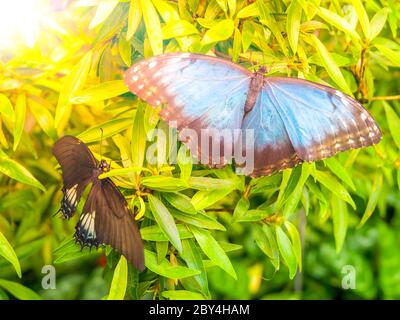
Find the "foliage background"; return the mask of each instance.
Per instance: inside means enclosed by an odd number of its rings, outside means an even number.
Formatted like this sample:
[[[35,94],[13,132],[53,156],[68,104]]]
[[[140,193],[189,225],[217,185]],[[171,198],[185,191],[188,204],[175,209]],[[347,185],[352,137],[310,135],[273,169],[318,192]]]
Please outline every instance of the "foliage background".
[[[0,48],[0,298],[36,299],[153,299],[208,298],[253,299],[377,298],[400,299],[400,237],[399,232],[400,188],[400,104],[398,100],[399,88],[400,46],[398,32],[400,3],[394,0],[272,1],[230,0],[106,0],[90,1],[52,1],[47,23],[38,36],[35,46],[29,48],[15,40],[15,48]],[[333,86],[362,100],[383,131],[383,139],[378,146],[342,153],[333,158],[257,179],[236,176],[230,167],[218,171],[186,164],[183,149],[179,153],[177,165],[147,163],[144,156],[150,142],[146,142],[146,131],[156,126],[165,128],[165,124],[158,121],[157,112],[128,92],[121,79],[128,66],[146,57],[170,51],[188,51],[219,55],[254,69],[260,64],[267,65],[270,74],[305,78]],[[80,251],[71,239],[78,216],[67,222],[52,214],[59,209],[61,181],[51,149],[55,140],[65,134],[76,135],[89,144],[92,151],[99,156],[100,127],[104,130],[103,155],[113,160],[111,175],[128,199],[139,219],[146,250],[146,272],[139,274],[109,248],[98,252]],[[42,266],[53,263],[57,271],[57,290],[42,290]],[[356,271],[356,290],[343,290],[341,285],[344,265],[354,266]],[[158,141],[158,155],[172,146]]]

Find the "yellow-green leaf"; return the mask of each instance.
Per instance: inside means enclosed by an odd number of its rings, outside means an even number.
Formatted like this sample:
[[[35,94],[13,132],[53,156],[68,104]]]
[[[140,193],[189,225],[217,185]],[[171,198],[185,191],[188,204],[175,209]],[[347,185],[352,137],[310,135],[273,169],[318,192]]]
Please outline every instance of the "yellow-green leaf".
[[[158,225],[163,231],[177,250],[180,252],[182,251],[182,245],[178,230],[176,225],[174,219],[169,211],[161,201],[156,197],[148,194],[149,205],[155,219]]]
[[[195,34],[198,34],[199,32],[194,25],[185,20],[179,20],[175,21],[175,20],[166,24],[162,27],[162,31],[163,39],[177,38],[178,37]]]
[[[123,256],[121,256],[119,261],[116,267],[115,268],[113,278],[111,284],[111,286],[107,300],[123,300],[124,298],[127,286],[128,276],[128,267],[126,258]]]
[[[370,34],[370,25],[367,13],[363,5],[361,0],[353,0],[351,1],[356,11],[361,27],[366,38],[369,38]]]
[[[140,3],[142,10],[144,21],[146,28],[146,30],[150,44],[152,50],[154,55],[162,54],[163,50],[162,32],[160,20],[156,10],[155,9],[151,0],[140,0]]]
[[[14,120],[15,118],[14,110],[12,105],[8,97],[3,94],[0,93],[0,113],[5,115],[6,116],[11,120]]]
[[[321,61],[331,79],[338,85],[341,90],[350,95],[353,95],[345,80],[342,73],[323,43],[315,36],[311,34],[311,38],[317,51],[320,56]]]
[[[46,106],[47,101],[37,97],[28,98],[28,104],[30,109],[36,120],[40,126],[47,135],[54,140],[57,138],[57,133],[54,126],[54,120],[53,116],[49,110]]]
[[[26,113],[26,97],[25,93],[22,93],[17,96],[17,98],[15,106],[15,113],[14,134],[14,139],[13,150],[15,151],[17,148],[21,138],[24,129]]]
[[[100,1],[98,6],[97,6],[95,15],[91,21],[88,28],[92,29],[94,28],[103,22],[112,12],[119,2],[119,0],[104,0]]]
[[[320,7],[317,13],[320,17],[331,25],[344,32],[349,35],[358,40],[360,40],[360,36],[358,34],[350,24],[343,18],[337,14],[325,8],[321,7]]]
[[[201,293],[188,291],[186,290],[171,290],[169,291],[164,291],[162,292],[162,296],[168,299],[175,300],[205,300],[205,298]]]
[[[292,244],[289,238],[286,234],[281,227],[282,226],[277,225],[275,228],[276,236],[278,247],[283,259],[288,267],[289,271],[289,279],[293,279],[296,274],[297,270],[297,266],[296,255]]]
[[[19,261],[17,256],[14,250],[8,241],[2,233],[0,231],[0,255],[10,262],[13,266],[20,279],[21,277],[21,269]]]
[[[234,31],[234,24],[233,20],[229,19],[226,19],[219,22],[207,31],[204,36],[201,42],[202,46],[209,44],[229,39],[232,35]]]
[[[45,191],[44,187],[25,167],[13,160],[3,153],[0,153],[0,172],[12,178],[13,179],[25,184],[30,185]]]
[[[91,66],[92,58],[92,51],[88,51],[76,66],[72,69],[70,73],[65,79],[59,97],[55,115],[55,127],[59,128],[61,123],[64,123],[68,120],[70,111],[70,98],[74,96],[80,89],[85,82]]]
[[[20,300],[42,300],[42,298],[36,293],[32,290],[16,282],[0,279],[0,287],[9,292],[15,297]]]
[[[297,52],[298,41],[299,37],[300,29],[300,24],[302,13],[302,8],[298,0],[293,0],[290,4],[287,11],[287,20],[286,29],[288,36],[289,43],[291,47],[294,54]]]
[[[369,40],[373,40],[377,35],[379,35],[383,28],[387,20],[387,17],[389,13],[389,9],[388,8],[384,8],[380,10],[374,15],[374,16],[371,21],[370,27],[370,31]]]
[[[140,5],[140,0],[131,0],[129,9],[128,22],[128,27],[126,36],[126,40],[130,40],[133,36],[137,30],[140,24],[142,17],[142,11]]]
[[[374,180],[371,194],[370,194],[366,209],[361,220],[360,225],[360,226],[364,225],[366,221],[370,218],[374,211],[377,205],[379,198],[381,194],[383,182],[383,177],[381,173],[380,173],[375,176]]]
[[[91,103],[101,101],[115,97],[119,96],[129,91],[123,80],[113,80],[104,82],[80,92],[70,99],[70,103],[74,104]]]
[[[192,226],[190,226],[190,229],[193,233],[200,247],[203,251],[210,259],[213,262],[229,274],[235,279],[238,278],[229,258],[216,240],[212,236],[209,231]]]

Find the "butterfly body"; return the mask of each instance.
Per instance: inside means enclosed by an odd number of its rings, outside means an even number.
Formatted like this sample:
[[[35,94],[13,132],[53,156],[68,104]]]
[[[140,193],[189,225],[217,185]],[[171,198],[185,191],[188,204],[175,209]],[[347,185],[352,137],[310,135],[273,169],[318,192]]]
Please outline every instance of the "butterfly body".
[[[115,185],[109,178],[99,179],[99,175],[110,170],[110,166],[104,159],[98,163],[89,149],[83,142],[73,136],[64,136],[57,141],[53,148],[53,153],[61,166],[64,184],[63,189],[63,197],[60,210],[65,218],[70,218],[75,212],[84,189],[90,184],[92,185],[83,208],[82,213],[76,226],[75,238],[82,248],[87,247],[92,248],[104,244],[110,245],[124,256],[139,270],[144,270],[144,258],[143,245],[140,234],[132,213],[124,197]]]
[[[261,67],[258,71],[254,72],[252,77],[251,78],[244,108],[245,113],[247,113],[251,111],[256,103],[258,97],[264,85],[265,79],[264,75],[265,71],[265,68]]]
[[[214,129],[219,132],[225,129],[247,132],[244,137],[253,133],[254,144],[246,147],[246,153],[254,154],[254,170],[248,174],[254,176],[267,175],[296,165],[305,161],[310,162],[330,157],[340,151],[368,146],[380,142],[381,132],[371,115],[360,103],[351,97],[335,89],[316,83],[296,78],[274,77],[266,77],[264,67],[253,73],[238,65],[225,60],[200,54],[186,53],[167,53],[134,64],[125,74],[125,81],[131,92],[153,106],[165,106],[159,113],[161,118],[177,128],[181,132],[187,128],[196,131],[200,137],[203,130]],[[216,145],[221,149],[227,144],[234,146],[241,140],[232,134],[232,137],[216,139]],[[196,152],[199,160],[204,149],[198,148]],[[226,163],[225,154],[221,154],[221,162]],[[203,164],[212,164],[211,157],[207,160]],[[201,146],[202,139],[198,138]]]

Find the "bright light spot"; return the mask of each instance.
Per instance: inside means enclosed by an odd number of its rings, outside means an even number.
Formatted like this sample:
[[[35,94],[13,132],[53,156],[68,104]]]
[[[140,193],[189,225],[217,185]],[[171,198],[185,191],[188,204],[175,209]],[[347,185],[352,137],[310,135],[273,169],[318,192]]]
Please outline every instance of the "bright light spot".
[[[39,30],[41,20],[46,14],[46,8],[48,4],[48,1],[40,0],[0,0],[0,48],[11,48],[22,42],[29,47],[33,47]]]

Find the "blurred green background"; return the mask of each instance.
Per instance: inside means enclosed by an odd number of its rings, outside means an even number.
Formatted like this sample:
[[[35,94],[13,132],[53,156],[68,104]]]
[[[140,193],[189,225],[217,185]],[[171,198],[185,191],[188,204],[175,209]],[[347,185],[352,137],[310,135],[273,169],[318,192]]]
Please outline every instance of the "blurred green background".
[[[393,0],[286,1],[282,0],[100,0],[88,1],[48,0],[26,1],[0,2],[0,299],[378,299],[400,299],[400,192],[400,89],[400,44],[399,40],[400,2]],[[122,80],[123,72],[136,61],[166,52],[196,52],[230,59],[252,70],[264,65],[268,67],[268,74],[303,78],[332,86],[359,99],[376,120],[384,135],[379,145],[360,150],[350,150],[329,159],[299,166],[271,176],[254,179],[234,175],[234,168],[212,169],[182,162],[149,164],[144,156],[151,142],[146,140],[146,132],[155,127],[166,128],[154,109],[129,93]],[[101,127],[103,131],[102,156],[112,160],[113,179],[127,198],[139,222],[146,249],[146,271],[140,274],[109,248],[82,252],[72,239],[78,214],[68,222],[53,214],[58,210],[61,197],[61,175],[51,151],[54,142],[66,133],[77,136],[89,145],[95,156],[100,158]],[[46,265],[54,265],[56,273],[56,289],[43,289],[42,280],[48,274],[41,269]],[[138,173],[122,174],[121,168],[144,168]],[[158,140],[158,150],[168,150],[172,147]]]

